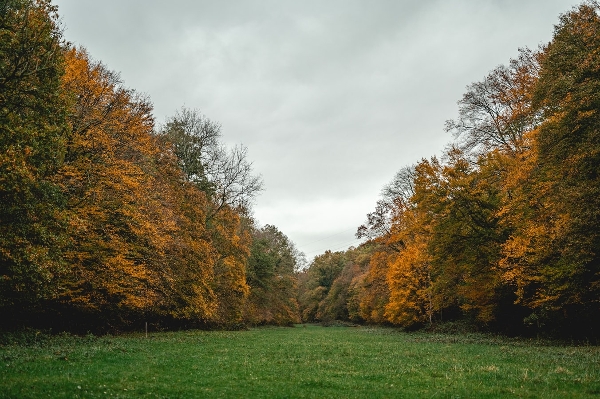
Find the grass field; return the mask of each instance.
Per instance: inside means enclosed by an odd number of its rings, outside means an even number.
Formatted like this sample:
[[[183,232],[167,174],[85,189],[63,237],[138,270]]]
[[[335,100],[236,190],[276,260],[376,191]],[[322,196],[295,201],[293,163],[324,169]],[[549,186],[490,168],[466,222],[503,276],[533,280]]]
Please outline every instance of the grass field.
[[[552,398],[600,397],[600,348],[595,346],[564,346],[480,335],[450,335],[400,332],[387,328],[298,326],[294,328],[258,328],[247,331],[225,332],[194,331],[140,335],[109,337],[40,336],[38,342],[0,345],[0,398],[83,398],[106,397],[134,398],[143,397],[176,398],[220,397],[377,398],[487,398],[497,397]]]

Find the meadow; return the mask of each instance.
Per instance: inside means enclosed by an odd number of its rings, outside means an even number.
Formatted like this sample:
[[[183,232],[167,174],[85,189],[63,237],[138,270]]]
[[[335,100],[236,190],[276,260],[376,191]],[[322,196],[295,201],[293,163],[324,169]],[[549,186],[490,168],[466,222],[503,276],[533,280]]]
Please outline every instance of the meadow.
[[[347,398],[476,398],[516,397],[523,398],[583,398],[600,397],[600,347],[587,345],[567,345],[548,342],[473,334],[409,333],[383,327],[325,327],[311,325],[289,328],[256,328],[244,331],[190,331],[96,337],[85,336],[29,334],[26,339],[5,337],[0,349],[0,398],[83,398],[106,397],[133,398],[197,398],[201,397],[314,398],[336,397]]]

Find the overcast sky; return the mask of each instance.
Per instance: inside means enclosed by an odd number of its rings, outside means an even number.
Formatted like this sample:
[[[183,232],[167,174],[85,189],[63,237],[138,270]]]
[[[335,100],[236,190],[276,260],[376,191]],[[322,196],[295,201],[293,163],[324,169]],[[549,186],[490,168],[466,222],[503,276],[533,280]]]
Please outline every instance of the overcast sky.
[[[266,190],[255,200],[254,215],[261,224],[274,224],[311,258],[327,249],[342,250],[359,242],[353,235],[367,213],[373,210],[381,189],[400,168],[440,153],[453,138],[443,130],[445,120],[456,117],[457,103],[468,84],[482,79],[490,70],[516,56],[520,46],[534,48],[549,41],[559,15],[581,2],[566,0],[298,0],[222,1],[174,0],[56,0],[68,40],[83,47],[113,70],[121,73],[125,85],[149,96],[153,103],[158,124],[184,106],[195,109],[222,125],[223,140],[227,145],[245,144],[256,173],[263,176]]]

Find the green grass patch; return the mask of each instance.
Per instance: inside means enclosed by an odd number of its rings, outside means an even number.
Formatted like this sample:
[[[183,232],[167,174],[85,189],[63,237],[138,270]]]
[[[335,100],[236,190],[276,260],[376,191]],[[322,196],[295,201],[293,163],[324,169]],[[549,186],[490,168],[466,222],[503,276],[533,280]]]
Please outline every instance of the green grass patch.
[[[571,398],[600,397],[600,348],[595,346],[568,346],[480,335],[453,335],[399,332],[388,328],[299,326],[294,328],[259,328],[246,331],[224,332],[193,331],[151,334],[148,339],[141,335],[110,337],[92,337],[56,336],[24,344],[5,342],[0,348],[0,398],[83,398],[106,397],[135,398],[263,397],[308,398],[338,397],[351,398],[486,398],[509,397],[532,398]]]

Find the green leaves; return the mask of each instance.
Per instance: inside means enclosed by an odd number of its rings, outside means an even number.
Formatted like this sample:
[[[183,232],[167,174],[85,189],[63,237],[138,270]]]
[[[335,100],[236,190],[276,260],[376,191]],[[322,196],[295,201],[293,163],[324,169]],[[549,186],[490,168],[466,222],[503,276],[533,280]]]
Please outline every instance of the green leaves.
[[[56,276],[63,268],[61,257],[64,241],[64,199],[53,179],[55,172],[62,164],[68,132],[66,117],[66,100],[60,89],[60,80],[65,66],[61,46],[61,35],[54,7],[47,1],[16,0],[3,3],[0,16],[0,307],[20,308],[35,305],[42,299],[53,298],[56,294]]]
[[[290,240],[274,226],[268,225],[252,231],[252,242],[246,270],[246,276],[250,291],[246,313],[246,318],[253,324],[271,324],[286,325],[299,322],[300,318],[297,300],[296,301],[297,283],[296,272],[303,260],[303,254],[298,251]]]
[[[536,218],[530,222],[544,228],[544,239],[537,241],[547,246],[533,245],[529,250],[545,263],[538,265],[542,283],[536,295],[539,305],[547,315],[555,320],[564,320],[584,328],[589,317],[598,312],[597,299],[600,293],[600,176],[597,172],[600,161],[600,19],[598,3],[587,2],[572,11],[561,16],[560,23],[556,26],[553,41],[546,47],[541,66],[540,77],[535,92],[536,103],[544,113],[544,120],[539,129],[538,138],[537,168],[532,176],[535,180],[532,186],[548,194],[539,198],[540,207],[535,210]]]

